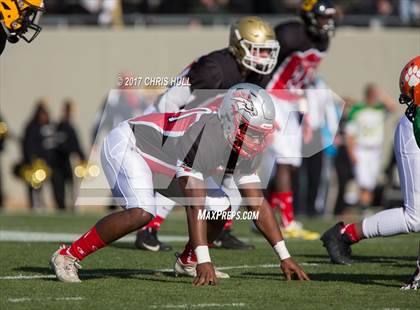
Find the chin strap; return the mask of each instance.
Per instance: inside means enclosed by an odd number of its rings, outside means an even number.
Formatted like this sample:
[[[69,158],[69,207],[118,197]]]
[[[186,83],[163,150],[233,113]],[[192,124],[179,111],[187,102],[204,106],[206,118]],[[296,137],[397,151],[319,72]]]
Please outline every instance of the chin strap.
[[[412,105],[409,105],[405,112],[406,117],[413,123],[416,117],[417,112],[417,108],[414,104],[410,104]]]

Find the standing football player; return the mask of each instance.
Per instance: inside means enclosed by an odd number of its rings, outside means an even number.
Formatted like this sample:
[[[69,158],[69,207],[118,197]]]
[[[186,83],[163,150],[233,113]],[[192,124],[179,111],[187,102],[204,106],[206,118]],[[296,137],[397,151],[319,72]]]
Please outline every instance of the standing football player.
[[[99,221],[85,234],[69,247],[62,246],[51,257],[50,264],[59,280],[65,282],[81,282],[78,276],[79,262],[90,254],[133,231],[146,225],[156,214],[154,188],[172,191],[180,190],[180,196],[166,193],[186,207],[190,240],[189,244],[196,259],[194,285],[215,285],[218,279],[209,254],[208,243],[214,240],[220,232],[225,222],[221,218],[209,221],[201,219],[199,215],[205,209],[211,211],[222,211],[230,209],[230,201],[223,195],[216,197],[207,196],[206,179],[222,181],[225,175],[230,175],[239,189],[250,211],[260,212],[255,224],[279,256],[282,270],[288,281],[294,276],[301,280],[309,280],[308,276],[291,257],[286,247],[280,230],[273,216],[272,210],[263,197],[259,178],[256,173],[261,155],[269,142],[268,136],[272,133],[275,127],[275,111],[270,96],[260,87],[249,84],[239,84],[232,87],[217,106],[187,110],[174,113],[152,114],[124,121],[106,136],[102,149],[102,165],[114,196],[119,199],[125,210],[110,214]],[[166,175],[169,181],[166,186],[155,186],[153,182],[157,175]]]
[[[270,74],[275,67],[279,50],[279,45],[271,26],[263,20],[257,17],[244,17],[231,26],[229,44],[227,48],[215,51],[201,57],[186,68],[180,76],[188,80],[190,86],[173,86],[166,91],[151,110],[145,112],[145,114],[153,112],[157,110],[161,112],[173,112],[183,108],[190,109],[202,104],[210,97],[214,97],[218,93],[222,93],[234,85],[245,81],[251,73],[261,76]],[[170,246],[160,242],[157,235],[161,225],[174,206],[166,203],[158,207],[156,217],[145,227],[137,233],[135,246],[140,249],[159,251],[170,250]],[[254,245],[246,244],[231,234],[232,221],[228,221],[225,226],[223,232],[214,244],[219,247],[231,249],[252,249]]]
[[[41,30],[41,28],[38,24],[39,19],[44,11],[44,5],[42,0],[27,0],[23,1],[19,0],[0,0],[0,21],[1,25],[0,30],[0,55],[1,55],[5,47],[7,41],[12,44],[17,43],[21,38],[28,43],[32,42],[37,36]]]
[[[364,239],[391,236],[416,232],[420,232],[420,56],[417,56],[406,64],[401,73],[399,83],[401,94],[399,99],[400,103],[408,106],[405,115],[400,120],[395,132],[394,147],[401,187],[404,199],[403,207],[384,210],[359,222],[344,225],[342,221],[326,231],[321,238],[333,263],[349,265],[353,263],[350,255],[352,245]]]
[[[300,125],[302,116],[300,105],[305,101],[304,90],[310,86],[314,80],[316,70],[327,52],[330,42],[330,37],[334,34],[336,10],[331,0],[303,0],[300,7],[300,14],[303,22],[297,21],[288,22],[277,25],[274,30],[281,48],[276,66],[271,74],[263,77],[263,82],[257,82],[260,78],[249,80],[264,87],[271,93],[275,102],[276,112],[276,120],[281,128],[276,132],[271,149],[271,155],[264,167],[268,166],[267,172],[271,173],[273,160],[274,167],[271,192],[269,202],[273,209],[281,211],[281,224],[284,229],[285,235],[296,236],[311,239],[320,237],[317,233],[303,230],[301,223],[295,221],[293,204],[292,177],[293,170],[301,165],[302,150],[302,130]]]

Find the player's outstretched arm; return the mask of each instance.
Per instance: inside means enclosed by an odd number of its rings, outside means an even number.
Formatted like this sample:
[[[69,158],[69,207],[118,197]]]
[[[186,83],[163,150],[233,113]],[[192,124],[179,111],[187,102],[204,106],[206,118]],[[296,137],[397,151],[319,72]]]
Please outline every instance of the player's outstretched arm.
[[[285,276],[288,281],[293,279],[304,280],[310,280],[309,278],[303,270],[291,257],[285,245],[282,234],[275,219],[271,208],[268,203],[264,198],[262,192],[259,188],[258,184],[247,184],[241,186],[241,193],[243,198],[247,200],[248,210],[259,212],[258,219],[254,221],[257,227],[274,249],[281,261],[281,268]]]
[[[196,254],[198,263],[196,269],[197,275],[193,282],[194,286],[211,285],[216,285],[218,282],[213,265],[210,258],[207,239],[207,225],[206,220],[199,218],[199,212],[204,210],[205,199],[206,195],[204,182],[194,177],[183,176],[178,178],[179,183],[184,195],[187,200],[186,205],[186,211],[187,215],[189,236],[192,247]]]

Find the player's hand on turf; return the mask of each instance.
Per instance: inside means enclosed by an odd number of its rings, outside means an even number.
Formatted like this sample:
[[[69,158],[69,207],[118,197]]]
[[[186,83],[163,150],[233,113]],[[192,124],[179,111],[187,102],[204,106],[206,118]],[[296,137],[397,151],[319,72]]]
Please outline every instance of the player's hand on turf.
[[[210,285],[215,285],[219,282],[216,276],[214,267],[212,263],[208,262],[209,263],[204,263],[196,265],[196,271],[197,275],[193,282],[193,285],[197,286]]]
[[[285,276],[287,281],[289,281],[293,279],[300,280],[309,281],[310,279],[309,278],[300,266],[291,258],[287,258],[287,259],[281,261],[281,268]]]

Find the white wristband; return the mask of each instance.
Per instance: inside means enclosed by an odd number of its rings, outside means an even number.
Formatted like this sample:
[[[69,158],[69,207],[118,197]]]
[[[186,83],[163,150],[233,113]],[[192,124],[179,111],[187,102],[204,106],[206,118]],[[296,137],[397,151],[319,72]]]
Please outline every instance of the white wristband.
[[[292,257],[291,256],[288,251],[284,241],[283,239],[282,241],[280,241],[273,247],[275,251],[281,260],[284,260],[290,257]]]
[[[198,264],[207,263],[207,262],[211,262],[208,246],[197,246],[194,251],[196,255]]]

